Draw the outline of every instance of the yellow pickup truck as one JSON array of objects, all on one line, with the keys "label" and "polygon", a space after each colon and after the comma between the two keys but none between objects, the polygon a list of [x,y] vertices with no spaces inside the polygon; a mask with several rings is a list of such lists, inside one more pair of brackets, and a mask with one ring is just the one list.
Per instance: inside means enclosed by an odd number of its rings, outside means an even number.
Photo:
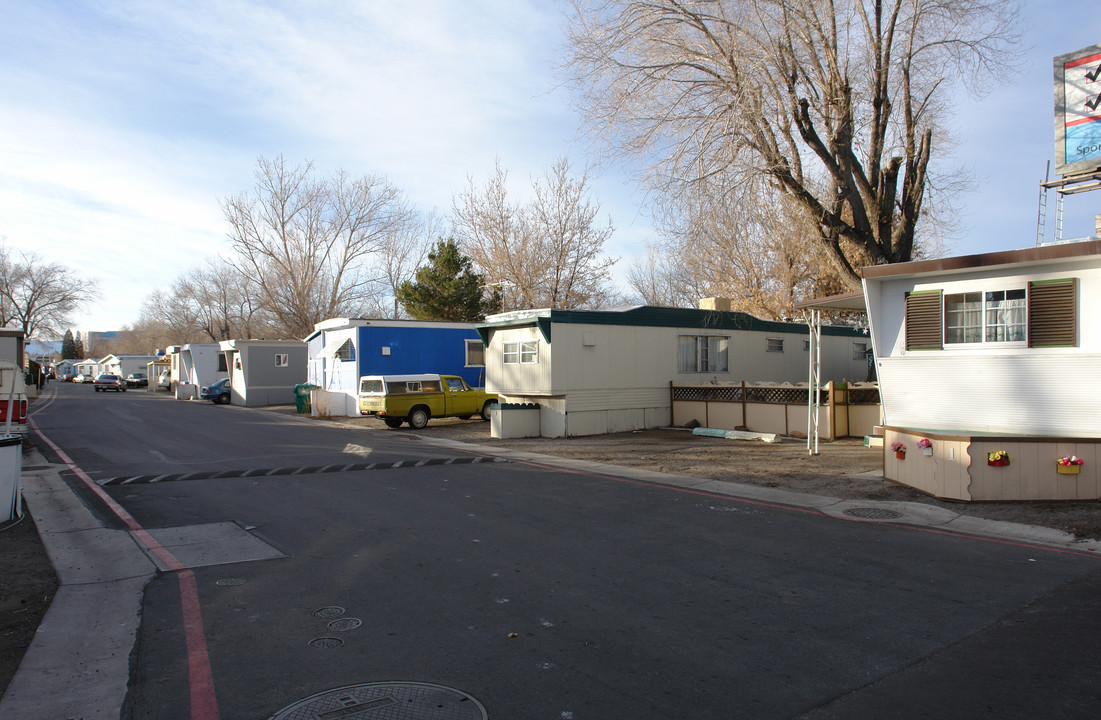
[{"label": "yellow pickup truck", "polygon": [[423,428],[432,417],[457,417],[465,419],[480,414],[483,420],[489,421],[491,406],[497,402],[497,395],[478,389],[472,389],[461,377],[435,374],[367,376],[361,378],[359,392],[359,408],[361,415],[381,417],[390,428],[397,428],[407,421],[412,428]]}]

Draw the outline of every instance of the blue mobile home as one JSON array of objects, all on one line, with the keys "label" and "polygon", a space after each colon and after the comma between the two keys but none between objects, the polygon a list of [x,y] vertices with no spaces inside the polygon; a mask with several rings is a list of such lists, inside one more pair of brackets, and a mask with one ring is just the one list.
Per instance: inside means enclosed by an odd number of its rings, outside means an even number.
[{"label": "blue mobile home", "polygon": [[484,387],[486,383],[483,344],[472,323],[433,322],[405,320],[378,320],[335,318],[317,324],[313,333],[307,338],[309,383],[329,393],[326,411],[334,415],[358,415],[358,390],[360,377],[369,375],[431,373],[459,375],[472,387]]}]

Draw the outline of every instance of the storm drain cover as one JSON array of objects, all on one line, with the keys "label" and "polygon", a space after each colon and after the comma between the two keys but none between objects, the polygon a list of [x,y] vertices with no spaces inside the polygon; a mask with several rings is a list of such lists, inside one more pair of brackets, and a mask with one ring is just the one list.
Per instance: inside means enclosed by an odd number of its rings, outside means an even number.
[{"label": "storm drain cover", "polygon": [[344,645],[344,641],[338,638],[322,637],[313,639],[309,643],[310,647],[321,649],[330,649],[342,647]]},{"label": "storm drain cover", "polygon": [[343,607],[335,606],[330,606],[317,609],[313,613],[314,616],[320,618],[329,619],[339,617],[345,613],[345,609]]},{"label": "storm drain cover", "polygon": [[298,701],[272,715],[268,720],[488,720],[483,706],[471,696],[455,689],[439,685],[413,682],[381,682],[347,686],[319,693]]},{"label": "storm drain cover", "polygon": [[361,627],[362,621],[357,618],[340,618],[330,621],[327,625],[328,629],[335,631],[346,631]]},{"label": "storm drain cover", "polygon": [[884,520],[897,519],[902,517],[901,513],[891,510],[882,508],[866,507],[857,507],[844,510],[844,514],[853,517],[870,520]]}]

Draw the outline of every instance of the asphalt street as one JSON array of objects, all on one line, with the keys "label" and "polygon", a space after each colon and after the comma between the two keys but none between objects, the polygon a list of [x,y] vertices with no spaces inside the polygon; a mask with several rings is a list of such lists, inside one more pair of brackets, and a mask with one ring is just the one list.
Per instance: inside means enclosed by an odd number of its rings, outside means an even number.
[{"label": "asphalt street", "polygon": [[106,531],[133,538],[157,567],[135,592],[140,611],[128,658],[121,718],[171,720],[291,717],[285,709],[326,690],[391,682],[390,695],[367,703],[345,690],[344,709],[322,717],[466,717],[427,709],[403,715],[393,698],[407,684],[453,690],[458,708],[476,708],[490,718],[562,718],[1094,717],[1101,701],[1101,657],[1093,642],[1101,628],[1101,558],[1063,548],[900,525],[840,520],[811,509],[643,479],[608,468],[597,471],[541,458],[492,457],[480,448],[423,441],[414,433],[353,429],[241,408],[172,400],[152,393],[96,394],[90,386],[54,385],[55,395],[34,417],[47,461],[67,464],[60,479]]}]

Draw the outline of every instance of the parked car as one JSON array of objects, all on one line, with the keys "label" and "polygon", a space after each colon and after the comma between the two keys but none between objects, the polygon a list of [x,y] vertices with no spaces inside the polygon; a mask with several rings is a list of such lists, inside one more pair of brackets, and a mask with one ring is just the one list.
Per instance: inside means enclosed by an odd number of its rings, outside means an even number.
[{"label": "parked car", "polygon": [[126,386],[125,380],[119,376],[114,374],[102,373],[95,378],[94,383],[94,390],[97,392],[111,390],[118,392],[126,392]]},{"label": "parked car", "polygon": [[156,388],[159,389],[171,390],[171,376],[169,371],[165,371],[160,374],[158,378]]},{"label": "parked car", "polygon": [[209,400],[216,404],[229,404],[230,400],[230,390],[229,379],[225,378],[216,382],[212,385],[200,387],[200,399]]},{"label": "parked car", "polygon": [[136,372],[138,373],[132,373],[128,375],[125,382],[127,387],[143,387],[148,385],[148,380],[145,373]]},{"label": "parked car", "polygon": [[88,376],[82,373],[78,373],[72,377],[72,383],[84,383]]}]

